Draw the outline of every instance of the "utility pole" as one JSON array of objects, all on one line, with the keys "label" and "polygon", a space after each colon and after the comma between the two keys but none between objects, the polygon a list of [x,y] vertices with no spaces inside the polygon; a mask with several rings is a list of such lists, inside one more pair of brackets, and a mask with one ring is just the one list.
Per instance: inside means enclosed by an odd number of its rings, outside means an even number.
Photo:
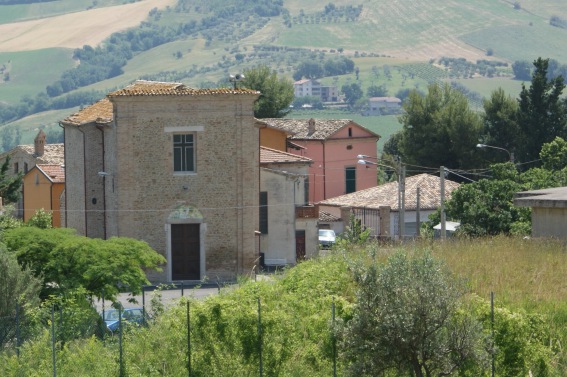
[{"label": "utility pole", "polygon": [[403,241],[405,233],[405,181],[406,169],[404,165],[400,162],[401,178],[400,182],[401,198],[401,206],[399,211],[400,223],[400,240]]},{"label": "utility pole", "polygon": [[445,170],[444,166],[440,166],[440,196],[441,194],[440,203],[441,225],[441,239],[445,240],[446,236],[446,228],[445,213],[444,209],[445,193]]}]

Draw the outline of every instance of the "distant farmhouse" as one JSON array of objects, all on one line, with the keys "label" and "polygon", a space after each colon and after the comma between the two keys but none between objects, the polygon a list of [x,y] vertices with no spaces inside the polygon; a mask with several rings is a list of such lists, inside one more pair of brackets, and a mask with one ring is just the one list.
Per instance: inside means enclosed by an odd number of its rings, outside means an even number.
[{"label": "distant farmhouse", "polygon": [[398,113],[401,110],[402,100],[396,97],[372,97],[368,99],[368,110],[363,114],[366,115],[372,116],[381,115],[385,115]]},{"label": "distant farmhouse", "polygon": [[304,79],[294,82],[294,93],[295,97],[299,97],[312,96],[320,98],[322,102],[337,102],[339,99],[338,90],[336,86],[324,86],[319,82],[315,80],[307,79]]}]

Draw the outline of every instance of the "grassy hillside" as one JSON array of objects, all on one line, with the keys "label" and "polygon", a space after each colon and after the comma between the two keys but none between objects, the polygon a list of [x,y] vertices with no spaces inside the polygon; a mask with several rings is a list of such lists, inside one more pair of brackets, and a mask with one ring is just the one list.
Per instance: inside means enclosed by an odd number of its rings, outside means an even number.
[{"label": "grassy hillside", "polygon": [[[359,82],[364,90],[371,85],[385,85],[389,95],[394,95],[401,89],[414,88],[425,90],[428,82],[440,80],[455,80],[482,98],[500,85],[514,97],[518,95],[520,82],[510,80],[511,68],[502,69],[495,78],[476,76],[466,79],[454,75],[437,62],[442,57],[464,58],[473,63],[480,59],[496,60],[510,64],[516,60],[532,60],[539,56],[557,59],[562,64],[567,63],[567,51],[564,47],[567,30],[551,26],[548,21],[553,15],[567,20],[567,9],[560,0],[522,0],[520,9],[515,9],[513,2],[501,0],[480,0],[472,3],[465,0],[429,0],[418,2],[407,0],[392,2],[369,0],[356,3],[345,0],[333,1],[338,13],[325,14],[326,0],[314,0],[307,3],[297,0],[288,0],[283,2],[287,13],[263,19],[266,23],[256,30],[254,24],[260,20],[253,17],[234,26],[229,20],[211,29],[203,29],[182,38],[136,54],[123,68],[124,74],[75,90],[78,92],[94,90],[104,92],[123,86],[140,77],[171,81],[180,81],[194,87],[214,84],[233,73],[257,64],[269,64],[282,76],[291,78],[299,61],[314,59],[306,54],[293,55],[286,51],[257,53],[256,46],[263,45],[309,49],[320,59],[338,54],[337,49],[344,49],[343,54],[354,60],[359,72],[358,81],[354,74],[323,78],[323,83],[341,86],[346,83]],[[0,42],[0,66],[10,61],[10,81],[0,80],[0,102],[16,104],[23,95],[35,96],[57,80],[64,71],[75,64],[68,49],[46,49],[29,52],[3,53]],[[127,0],[102,0],[95,2],[84,0],[59,0],[25,5],[0,6],[0,23],[10,26],[9,22],[77,12],[75,17],[89,17],[91,7],[112,9],[111,5],[125,4]],[[177,1],[177,6],[164,7],[162,12],[147,19],[158,25],[167,27],[213,17],[236,2]],[[236,30],[250,30],[249,35],[235,40]],[[359,11],[355,16],[349,16],[346,6]],[[52,27],[43,33],[62,33]],[[81,29],[73,30],[74,36],[80,37]],[[388,132],[379,131],[385,142]],[[245,57],[241,60],[236,60],[236,53]],[[485,56],[488,49],[494,55]],[[385,69],[392,73],[386,77]],[[109,34],[113,31],[100,28]]]}]

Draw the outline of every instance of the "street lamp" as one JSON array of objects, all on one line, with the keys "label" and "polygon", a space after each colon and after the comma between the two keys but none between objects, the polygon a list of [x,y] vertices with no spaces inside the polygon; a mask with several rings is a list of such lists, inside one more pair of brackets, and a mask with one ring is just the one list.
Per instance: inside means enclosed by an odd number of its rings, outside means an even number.
[{"label": "street lamp", "polygon": [[501,150],[506,152],[507,154],[508,152],[510,162],[514,163],[514,153],[504,148],[488,145],[479,143],[479,144],[476,145],[477,148],[489,148]]},{"label": "street lamp", "polygon": [[398,166],[397,168],[387,165],[379,164],[379,163],[366,160],[366,158],[376,159],[378,158],[365,155],[357,155],[358,160],[358,164],[365,165],[370,165],[383,166],[395,169],[397,173],[398,177],[398,229],[399,237],[400,241],[403,241],[403,235],[405,232],[405,166],[402,165],[401,160],[398,161]]}]

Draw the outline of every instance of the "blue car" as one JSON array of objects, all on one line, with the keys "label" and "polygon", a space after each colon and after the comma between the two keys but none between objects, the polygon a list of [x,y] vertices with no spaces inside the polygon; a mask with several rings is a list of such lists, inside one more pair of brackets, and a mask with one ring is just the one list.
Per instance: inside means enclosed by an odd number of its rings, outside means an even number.
[{"label": "blue car", "polygon": [[[122,310],[122,318],[123,326],[129,323],[135,323],[139,325],[144,324],[144,310],[141,308],[129,308]],[[119,328],[119,311],[116,309],[110,309],[104,311],[104,318],[103,318],[108,329],[113,332]]]}]

